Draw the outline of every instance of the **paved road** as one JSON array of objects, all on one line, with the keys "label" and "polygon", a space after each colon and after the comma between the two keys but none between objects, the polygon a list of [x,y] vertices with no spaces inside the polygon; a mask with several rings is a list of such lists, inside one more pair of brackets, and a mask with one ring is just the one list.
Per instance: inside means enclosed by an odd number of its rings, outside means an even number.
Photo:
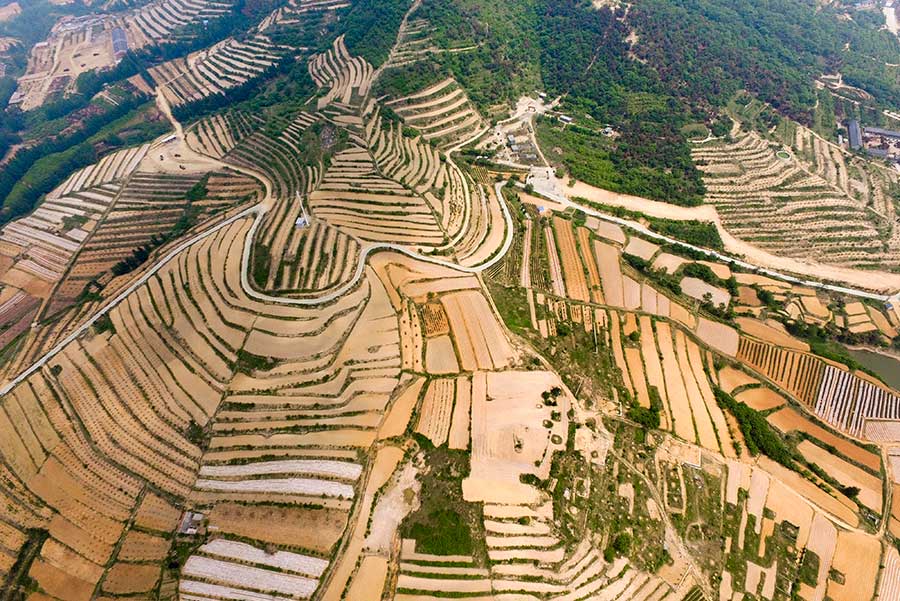
[{"label": "paved road", "polygon": [[566,206],[581,210],[588,215],[617,224],[634,231],[648,238],[664,242],[704,254],[712,258],[780,280],[794,284],[836,292],[850,296],[885,302],[889,300],[890,296],[852,288],[803,279],[753,264],[722,253],[689,244],[653,231],[637,222],[614,216],[586,206],[581,205],[560,194],[549,194],[542,194],[550,199]]},{"label": "paved road", "polygon": [[69,334],[22,372],[0,389],[1,397],[41,368],[68,345],[84,333],[102,317],[106,315],[132,293],[145,283],[165,265],[183,251],[235,222],[255,214],[255,220],[245,240],[242,259],[241,282],[244,292],[250,297],[263,302],[303,306],[312,306],[333,301],[357,285],[365,270],[367,257],[374,252],[382,250],[391,250],[425,262],[450,268],[467,273],[478,273],[492,266],[502,259],[510,247],[513,239],[513,226],[512,219],[502,197],[501,189],[505,182],[497,182],[495,189],[504,216],[506,232],[504,243],[498,252],[487,261],[477,266],[467,267],[453,262],[419,254],[403,246],[390,243],[373,244],[363,248],[356,271],[351,281],[340,288],[319,296],[300,299],[277,297],[260,293],[250,286],[248,276],[252,246],[256,232],[268,207],[268,203],[262,202],[246,209],[212,227],[197,234],[177,245],[128,286],[109,301],[90,318]]},{"label": "paved road", "polygon": [[244,210],[214,226],[195,235],[179,244],[167,253],[127,287],[109,301],[90,318],[69,334],[26,369],[0,389],[0,396],[4,395],[43,366],[70,343],[80,336],[102,317],[106,315],[129,295],[145,283],[164,266],[184,250],[233,223],[259,211],[259,204]]}]

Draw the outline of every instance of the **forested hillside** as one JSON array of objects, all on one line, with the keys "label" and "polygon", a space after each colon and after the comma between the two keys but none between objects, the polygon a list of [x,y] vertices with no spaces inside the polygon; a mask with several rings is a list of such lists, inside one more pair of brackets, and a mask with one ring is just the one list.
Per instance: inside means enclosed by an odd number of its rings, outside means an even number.
[{"label": "forested hillside", "polygon": [[722,105],[738,89],[745,88],[787,115],[806,124],[810,124],[816,99],[812,83],[820,75],[842,73],[845,83],[862,88],[874,95],[878,102],[895,107],[900,106],[900,73],[896,65],[900,56],[900,44],[895,36],[873,21],[872,13],[857,11],[848,18],[834,9],[809,0],[639,0],[628,13],[627,23],[636,30],[638,41],[633,51],[653,67],[670,89],[679,90],[696,104]]}]

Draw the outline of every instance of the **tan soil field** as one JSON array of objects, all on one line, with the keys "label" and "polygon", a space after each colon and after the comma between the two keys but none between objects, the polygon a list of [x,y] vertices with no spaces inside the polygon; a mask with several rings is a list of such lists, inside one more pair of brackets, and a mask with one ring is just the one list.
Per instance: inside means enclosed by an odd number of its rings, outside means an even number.
[{"label": "tan soil field", "polygon": [[684,277],[681,281],[681,288],[683,293],[697,300],[702,302],[707,295],[709,296],[713,305],[717,307],[721,305],[727,307],[730,303],[731,296],[727,290],[711,285],[700,279],[693,277]]},{"label": "tan soil field", "polygon": [[756,291],[754,289],[747,286],[738,286],[738,295],[737,304],[752,307],[761,307],[762,303],[759,298]]},{"label": "tan soil field", "polygon": [[95,583],[87,582],[68,574],[62,570],[41,560],[36,560],[29,571],[29,576],[35,579],[44,591],[62,601],[87,601],[91,599]]},{"label": "tan soil field", "polygon": [[604,221],[598,221],[595,231],[599,236],[624,246],[627,239],[625,234],[622,228],[616,224]]},{"label": "tan soil field", "polygon": [[641,307],[641,284],[627,275],[623,275],[622,280],[623,287],[624,307],[629,310],[635,310]]},{"label": "tan soil field", "polygon": [[659,246],[636,236],[631,236],[628,243],[625,247],[624,252],[633,256],[637,256],[646,261],[650,261],[659,250]]},{"label": "tan soil field", "polygon": [[817,554],[820,560],[815,596],[805,597],[809,599],[824,599],[827,587],[828,575],[837,541],[838,532],[833,523],[820,513],[816,513],[812,522],[809,538],[807,542],[807,549]]},{"label": "tan soil field", "polygon": [[739,387],[748,385],[759,384],[759,380],[754,378],[742,371],[732,367],[726,366],[719,371],[719,385],[722,389],[730,394]]},{"label": "tan soil field", "polygon": [[678,256],[663,252],[657,256],[652,265],[653,269],[665,271],[673,275],[682,265],[689,262],[688,260]]},{"label": "tan soil field", "polygon": [[788,469],[763,456],[758,459],[758,465],[798,493],[820,508],[836,517],[852,527],[858,527],[858,518],[856,514],[856,504],[845,496],[835,492],[833,496],[820,489],[817,485],[795,472]]},{"label": "tan soil field", "polygon": [[447,312],[459,356],[462,369],[469,371],[480,369],[498,369],[507,366],[514,357],[514,353],[482,293],[475,291],[463,291],[445,295],[440,299]]},{"label": "tan soil field", "polygon": [[827,595],[836,601],[864,601],[872,598],[878,573],[881,554],[881,546],[878,540],[871,536],[860,532],[840,531],[838,535],[837,546],[833,557],[832,568],[844,574],[844,585],[832,580],[828,580]]},{"label": "tan soil field", "polygon": [[379,431],[379,439],[382,440],[402,435],[406,430],[426,380],[422,377],[418,377],[394,399],[387,415]]},{"label": "tan soil field", "polygon": [[425,357],[425,367],[428,372],[434,374],[447,374],[459,372],[459,367],[453,345],[452,341],[449,335],[442,335],[426,340]]},{"label": "tan soil field", "polygon": [[600,275],[602,290],[607,303],[614,307],[624,307],[624,301],[622,275],[619,260],[619,251],[615,246],[599,241],[594,241],[594,251]]},{"label": "tan soil field", "polygon": [[646,383],[640,348],[628,347],[624,349],[625,359],[638,402],[642,407],[650,408],[650,401]]},{"label": "tan soil field", "polygon": [[732,276],[732,272],[729,266],[722,263],[707,261],[698,261],[699,264],[707,266],[717,277],[723,280],[729,280]]},{"label": "tan soil field", "polygon": [[119,551],[118,559],[129,561],[161,561],[166,555],[170,546],[170,541],[161,537],[148,534],[138,531],[133,530],[128,532]]},{"label": "tan soil field", "polygon": [[[563,447],[568,426],[565,418],[570,401],[565,394],[558,399],[558,407],[547,407],[542,402],[540,393],[560,384],[558,377],[551,372],[528,372],[508,371],[498,373],[476,374],[473,381],[471,431],[472,435],[471,473],[463,482],[463,495],[467,500],[491,503],[534,503],[538,496],[537,490],[519,480],[520,474],[532,473],[542,478],[548,477],[552,452]],[[542,425],[555,409],[564,416],[549,430]],[[552,434],[561,437],[558,444],[551,441]]]},{"label": "tan soil field", "polygon": [[295,507],[283,507],[275,505],[244,505],[233,503],[219,503],[211,510],[208,517],[210,526],[219,532],[279,545],[287,545],[301,548],[320,553],[328,553],[344,531],[346,524],[347,516],[345,512],[326,509]]},{"label": "tan soil field", "polygon": [[463,450],[468,448],[470,437],[469,433],[470,425],[472,383],[468,376],[459,376],[456,381],[456,397],[450,430],[448,438],[448,445],[450,449],[456,449]]},{"label": "tan soil field", "polygon": [[663,370],[670,411],[673,422],[674,431],[676,435],[690,442],[696,442],[696,437],[690,405],[678,361],[675,353],[671,330],[669,324],[664,322],[657,322],[657,343],[661,354]]},{"label": "tan soil field", "polygon": [[725,324],[700,317],[698,321],[696,333],[697,337],[703,342],[712,348],[726,355],[733,357],[737,355],[739,342],[739,336],[736,330]]},{"label": "tan soil field", "polygon": [[449,432],[455,393],[455,380],[447,378],[431,380],[423,400],[416,431],[430,439],[433,444],[438,447],[446,443]]},{"label": "tan soil field", "polygon": [[566,291],[569,298],[583,302],[591,301],[585,274],[585,270],[581,262],[571,223],[554,215],[553,227],[561,258]]},{"label": "tan soil field", "polygon": [[150,591],[155,585],[160,575],[160,569],[159,565],[135,564],[124,563],[118,562],[107,573],[102,587],[104,591],[115,594],[140,593]]},{"label": "tan soil field", "polygon": [[798,430],[806,433],[828,445],[834,447],[842,454],[856,462],[875,471],[881,471],[881,462],[878,456],[848,441],[829,432],[813,423],[788,406],[767,417],[768,422],[783,432]]},{"label": "tan soil field", "polygon": [[148,492],[144,498],[137,512],[136,519],[137,524],[146,528],[163,532],[169,532],[174,529],[180,517],[180,511],[171,505],[164,499]]},{"label": "tan soil field", "polygon": [[367,555],[362,558],[360,565],[352,580],[346,596],[346,601],[368,601],[381,598],[385,584],[388,567],[388,562],[387,558],[371,555]]},{"label": "tan soil field", "polygon": [[805,439],[798,445],[798,449],[807,460],[818,465],[843,485],[857,487],[860,491],[858,497],[860,502],[878,513],[882,511],[882,483],[880,479],[836,456]]},{"label": "tan soil field", "polygon": [[733,397],[737,400],[746,404],[750,407],[759,411],[764,411],[785,405],[787,401],[784,397],[763,385],[762,387],[748,389],[741,392]]}]

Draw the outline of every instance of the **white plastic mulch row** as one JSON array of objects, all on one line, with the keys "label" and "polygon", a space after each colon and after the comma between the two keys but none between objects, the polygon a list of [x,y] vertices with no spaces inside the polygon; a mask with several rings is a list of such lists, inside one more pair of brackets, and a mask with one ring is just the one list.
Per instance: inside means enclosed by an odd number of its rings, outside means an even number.
[{"label": "white plastic mulch row", "polygon": [[277,551],[270,553],[246,543],[224,539],[216,539],[200,547],[200,552],[207,555],[214,555],[222,558],[233,559],[249,563],[259,564],[315,578],[320,577],[329,564],[326,560],[296,553],[284,551]]},{"label": "white plastic mulch row", "polygon": [[239,601],[289,601],[288,597],[280,596],[241,589],[238,588],[188,580],[182,580],[179,586],[179,598],[184,601],[204,601],[208,599],[225,599]]},{"label": "white plastic mulch row", "polygon": [[205,465],[200,468],[200,476],[211,477],[221,477],[244,476],[271,474],[305,474],[319,476],[328,476],[345,480],[357,480],[361,474],[362,468],[359,464],[343,461],[325,460],[279,460],[244,464],[240,465]]},{"label": "white plastic mulch row", "polygon": [[336,497],[347,499],[352,499],[354,495],[353,487],[347,484],[330,481],[305,478],[282,478],[230,481],[203,479],[196,480],[196,488],[203,490],[226,492],[257,492],[306,495]]},{"label": "white plastic mulch row", "polygon": [[[288,574],[195,555],[189,558],[182,571],[183,576],[200,578],[233,587],[261,592],[275,592],[290,597],[309,598],[318,587],[318,580],[301,576]],[[182,588],[189,583],[181,582]],[[202,592],[196,590],[186,592]]]}]

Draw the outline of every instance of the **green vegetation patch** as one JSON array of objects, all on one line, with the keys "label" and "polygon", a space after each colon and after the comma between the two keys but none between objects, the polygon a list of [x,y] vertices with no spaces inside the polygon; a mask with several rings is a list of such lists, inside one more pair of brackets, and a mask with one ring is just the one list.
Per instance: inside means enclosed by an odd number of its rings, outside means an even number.
[{"label": "green vegetation patch", "polygon": [[484,563],[486,559],[483,528],[483,515],[481,505],[463,501],[461,482],[469,473],[469,454],[465,451],[450,450],[445,447],[435,448],[426,438],[416,435],[416,439],[425,454],[424,465],[428,466],[427,471],[421,477],[420,508],[408,516],[401,525],[400,532],[403,538],[415,539],[417,552],[438,555],[471,555],[479,562]]},{"label": "green vegetation patch", "polygon": [[571,177],[597,187],[685,206],[696,206],[702,203],[702,183],[692,164],[682,164],[680,169],[668,163],[675,162],[675,156],[666,156],[676,151],[668,147],[661,151],[655,161],[657,165],[633,156],[636,144],[650,144],[646,139],[616,140],[604,136],[595,130],[571,124],[565,125],[555,119],[539,117],[537,121],[536,133],[541,149],[552,163],[565,165]]},{"label": "green vegetation patch", "polygon": [[786,467],[792,469],[796,468],[796,460],[795,453],[771,427],[762,413],[751,408],[744,403],[736,401],[733,397],[718,387],[714,387],[714,391],[717,402],[722,409],[727,409],[737,420],[748,451],[753,455],[763,454]]}]

